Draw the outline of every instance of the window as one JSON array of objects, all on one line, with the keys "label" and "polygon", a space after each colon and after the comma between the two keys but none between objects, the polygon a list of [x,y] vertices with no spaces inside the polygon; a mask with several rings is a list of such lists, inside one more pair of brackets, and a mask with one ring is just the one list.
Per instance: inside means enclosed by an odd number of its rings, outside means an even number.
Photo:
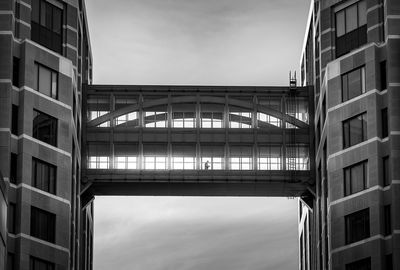
[{"label": "window", "polygon": [[[109,111],[89,111],[89,121],[93,120],[102,116],[109,113]],[[106,121],[102,123],[98,125],[96,126],[98,127],[110,127],[110,121]]]},{"label": "window", "polygon": [[137,157],[133,156],[116,156],[115,159],[115,169],[137,169]]},{"label": "window", "polygon": [[363,161],[363,162],[353,165],[344,169],[344,195],[347,196],[358,192],[363,190],[367,188],[367,169],[368,171],[367,161]]},{"label": "window", "polygon": [[204,170],[222,170],[223,168],[223,157],[213,157],[209,156],[211,157],[202,157],[201,160],[201,168]]},{"label": "window", "polygon": [[391,234],[392,233],[392,229],[391,222],[392,224],[391,217],[391,206],[389,205],[385,205],[384,208],[384,235],[387,236]]},{"label": "window", "polygon": [[201,127],[204,128],[222,128],[223,117],[223,113],[221,112],[202,112],[201,115]]},{"label": "window", "polygon": [[386,60],[381,62],[380,63],[380,90],[384,90],[387,89],[387,64]]},{"label": "window", "polygon": [[337,57],[347,53],[367,43],[367,30],[366,1],[362,0],[341,10],[336,13],[336,53]]},{"label": "window", "polygon": [[42,0],[32,1],[31,30],[31,39],[36,42],[58,53],[62,54],[62,34],[63,16],[63,12],[62,8],[53,5],[46,1]]},{"label": "window", "polygon": [[251,112],[230,112],[229,116],[229,120],[230,128],[251,128],[252,123],[252,119]]},{"label": "window", "polygon": [[267,126],[266,124],[272,125],[277,127],[281,127],[281,120],[273,116],[271,116],[267,114],[258,112],[257,114],[258,126],[261,127]]},{"label": "window", "polygon": [[10,182],[14,184],[16,184],[17,180],[17,163],[18,155],[14,153],[11,153],[10,162]]},{"label": "window", "polygon": [[36,73],[34,77],[35,80],[34,83],[36,90],[46,95],[55,99],[57,99],[58,85],[58,73],[44,66],[37,63],[35,63],[35,71]]},{"label": "window", "polygon": [[363,93],[365,93],[365,67],[361,67],[342,75],[341,79],[342,83],[342,100],[343,102],[351,99],[362,94]]},{"label": "window", "polygon": [[38,208],[32,206],[31,209],[31,236],[50,242],[54,243],[55,241],[55,234],[56,218],[55,214],[48,212]]},{"label": "window", "polygon": [[202,170],[220,170],[225,169],[225,145],[221,144],[208,144],[204,145],[201,145],[200,148],[201,162],[200,166]]},{"label": "window", "polygon": [[125,114],[115,118],[115,125],[118,126],[138,126],[138,113],[136,112],[130,112],[132,113]]},{"label": "window", "polygon": [[345,228],[346,244],[350,244],[364,239],[370,237],[369,211],[369,208],[353,213],[349,215],[345,216]]},{"label": "window", "polygon": [[167,168],[167,162],[168,160],[166,156],[145,156],[144,159],[144,169],[147,170],[166,170]]},{"label": "window", "polygon": [[193,112],[173,112],[173,127],[176,128],[194,128],[196,125],[196,120],[195,113]]},{"label": "window", "polygon": [[109,169],[109,157],[107,156],[90,156],[89,159],[89,169]]},{"label": "window", "polygon": [[390,177],[390,162],[389,156],[385,156],[387,157],[383,157],[383,174],[384,186],[386,186],[390,185],[391,182]]},{"label": "window", "polygon": [[389,254],[385,256],[385,266],[386,266],[385,270],[393,270],[393,258],[392,254]]},{"label": "window", "polygon": [[18,106],[13,104],[12,105],[12,118],[11,129],[11,133],[14,135],[19,135],[18,132]]},{"label": "window", "polygon": [[30,266],[29,270],[54,270],[55,268],[54,263],[53,263],[43,260],[34,257],[30,257]]},{"label": "window", "polygon": [[148,111],[146,112],[145,113],[145,127],[156,128],[166,128],[167,126],[167,113],[163,111],[159,111],[153,112]]},{"label": "window", "polygon": [[7,255],[7,270],[15,270],[15,258],[14,254],[9,252]]},{"label": "window", "polygon": [[15,234],[16,232],[16,223],[15,225],[16,219],[16,204],[10,202],[8,206],[8,213],[7,220],[8,224],[7,225],[8,233],[10,233]]},{"label": "window", "polygon": [[346,264],[346,270],[371,270],[371,260],[370,258],[366,258],[355,262],[349,263],[351,264]]},{"label": "window", "polygon": [[57,146],[57,119],[41,112],[34,110],[33,113],[33,137],[39,140],[54,146]]},{"label": "window", "polygon": [[280,146],[260,146],[259,148],[258,169],[261,170],[281,170],[282,168],[282,155],[281,151],[282,151]]},{"label": "window", "polygon": [[48,163],[35,158],[33,158],[32,161],[32,185],[37,188],[50,193],[55,194],[56,194],[56,168],[55,166]]},{"label": "window", "polygon": [[172,157],[172,169],[175,170],[194,170],[196,166],[196,159],[193,157]]},{"label": "window", "polygon": [[286,146],[286,170],[309,170],[309,147],[305,145],[290,145]]},{"label": "window", "polygon": [[12,80],[13,86],[20,87],[19,74],[20,59],[16,57],[13,57],[13,76]]},{"label": "window", "polygon": [[367,139],[367,124],[366,119],[367,119],[366,115],[368,114],[364,113],[357,116],[351,118],[343,122],[343,128],[344,148],[346,148],[355,145],[364,141]]},{"label": "window", "polygon": [[381,120],[382,128],[381,132],[382,138],[384,138],[388,137],[389,133],[388,118],[388,112],[387,108],[385,108],[381,110]]},{"label": "window", "polygon": [[252,168],[252,158],[250,157],[231,157],[230,160],[231,170],[251,170]]}]

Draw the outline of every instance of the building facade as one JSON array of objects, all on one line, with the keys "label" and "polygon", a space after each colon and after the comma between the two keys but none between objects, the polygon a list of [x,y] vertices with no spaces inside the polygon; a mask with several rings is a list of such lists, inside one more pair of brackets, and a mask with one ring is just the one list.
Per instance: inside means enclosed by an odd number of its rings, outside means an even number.
[{"label": "building facade", "polygon": [[[88,169],[101,179],[101,169],[141,169],[161,167],[165,170],[188,167],[198,177],[197,182],[207,178],[206,170],[231,170],[230,174],[218,172],[213,176],[236,181],[233,194],[266,194],[252,187],[242,190],[244,180],[253,179],[258,182],[275,182],[279,178],[295,182],[299,176],[297,163],[311,172],[312,179],[305,180],[299,192],[299,270],[320,269],[329,270],[400,269],[400,184],[400,136],[400,2],[396,0],[312,0],[301,61],[301,87],[314,86],[313,96],[305,113],[294,110],[284,100],[274,104],[259,97],[268,95],[270,89],[256,90],[250,88],[186,89],[177,100],[186,100],[188,93],[194,96],[202,91],[221,100],[220,104],[202,105],[202,98],[191,100],[191,107],[181,101],[176,112],[171,105],[173,97],[168,86],[155,90],[132,86],[138,93],[138,100],[124,92],[124,87],[92,87],[90,95],[86,96],[86,84],[92,84],[92,60],[84,0],[2,0],[0,5],[0,161],[0,253],[0,269],[93,269],[93,193],[86,196],[90,186]],[[301,130],[311,128],[315,131],[302,142],[314,141],[300,157],[298,149],[290,153],[270,146],[262,135],[266,129],[298,139]],[[118,125],[126,126],[130,131],[136,130],[141,140],[137,148],[138,157],[131,156],[124,147],[114,147],[107,136],[122,144],[130,142]],[[101,148],[83,147],[91,140],[111,146],[112,164]],[[220,145],[205,151],[203,162],[201,144],[218,138]],[[201,129],[203,112],[206,128],[221,128],[204,136]],[[204,195],[222,194],[226,186],[219,186],[219,191],[210,186]],[[175,179],[193,180],[193,173],[175,173]],[[132,175],[111,173],[119,182]],[[166,174],[140,174],[140,180]],[[175,147],[174,143],[191,142],[192,147]],[[278,185],[279,194],[289,194],[287,189]],[[107,98],[105,102],[98,102],[100,93]],[[254,97],[242,92],[254,90]],[[95,148],[96,156],[86,156]],[[121,103],[115,93],[125,97]],[[175,134],[174,125],[183,131]],[[160,141],[166,145],[165,150],[159,147]],[[163,159],[157,158],[154,153],[161,153]],[[148,151],[146,140],[152,140]],[[259,147],[253,140],[265,143]],[[88,125],[93,132],[85,133]],[[155,193],[151,186],[146,192]],[[90,103],[91,95],[97,99]],[[245,179],[241,171],[247,170]]]},{"label": "building facade", "polygon": [[396,0],[350,0],[346,1],[324,0],[312,1],[301,60],[301,85],[315,85],[315,128],[316,174],[315,201],[311,204],[300,201],[299,240],[300,244],[299,269],[347,269],[400,269],[399,236],[400,230],[400,188],[399,184],[400,100],[400,2]]},{"label": "building facade", "polygon": [[[81,108],[82,94],[82,84],[91,82],[91,67],[92,63],[84,2],[76,0],[63,1],[55,0],[5,0],[0,2],[0,92],[0,168],[8,188],[8,232],[6,240],[8,254],[0,260],[0,268],[4,269],[1,264],[6,257],[8,269],[91,269],[91,245],[85,242],[85,236],[91,233],[86,230],[91,213],[91,205],[80,211],[80,150],[81,146],[80,131],[82,120]],[[1,216],[3,225],[4,209],[2,201]]]}]

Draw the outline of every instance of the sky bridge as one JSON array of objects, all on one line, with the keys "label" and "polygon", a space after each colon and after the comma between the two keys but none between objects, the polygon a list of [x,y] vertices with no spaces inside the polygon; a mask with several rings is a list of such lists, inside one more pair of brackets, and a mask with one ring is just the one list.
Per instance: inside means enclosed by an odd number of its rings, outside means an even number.
[{"label": "sky bridge", "polygon": [[89,198],[93,195],[163,195],[218,196],[302,196],[313,184],[312,170],[313,146],[313,126],[309,120],[313,118],[312,89],[308,87],[180,86],[142,86],[88,85],[84,100],[86,116],[82,133],[84,142],[82,162],[85,188]]}]

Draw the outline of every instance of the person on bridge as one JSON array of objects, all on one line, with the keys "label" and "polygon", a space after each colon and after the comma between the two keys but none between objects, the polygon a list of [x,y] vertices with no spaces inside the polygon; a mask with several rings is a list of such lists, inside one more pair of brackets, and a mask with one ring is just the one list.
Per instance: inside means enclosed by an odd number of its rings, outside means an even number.
[{"label": "person on bridge", "polygon": [[210,166],[208,159],[205,163],[205,170],[209,170]]}]

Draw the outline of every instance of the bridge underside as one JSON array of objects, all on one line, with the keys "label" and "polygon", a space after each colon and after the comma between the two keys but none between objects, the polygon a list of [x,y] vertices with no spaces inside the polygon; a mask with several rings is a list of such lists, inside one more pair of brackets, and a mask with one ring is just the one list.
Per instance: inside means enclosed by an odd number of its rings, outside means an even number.
[{"label": "bridge underside", "polygon": [[284,172],[280,171],[265,173],[250,171],[245,173],[240,171],[176,171],[162,172],[158,171],[134,172],[125,173],[118,170],[87,170],[88,190],[89,194],[96,195],[153,196],[277,196],[299,197],[306,193],[312,184],[309,171],[298,171]]},{"label": "bridge underside", "polygon": [[88,118],[84,120],[82,162],[83,202],[89,202],[94,195],[179,196],[278,196],[299,197],[307,193],[314,184],[312,175],[313,143],[313,128],[308,119],[313,119],[312,88],[264,87],[121,86],[92,85],[85,91],[84,102]]}]

